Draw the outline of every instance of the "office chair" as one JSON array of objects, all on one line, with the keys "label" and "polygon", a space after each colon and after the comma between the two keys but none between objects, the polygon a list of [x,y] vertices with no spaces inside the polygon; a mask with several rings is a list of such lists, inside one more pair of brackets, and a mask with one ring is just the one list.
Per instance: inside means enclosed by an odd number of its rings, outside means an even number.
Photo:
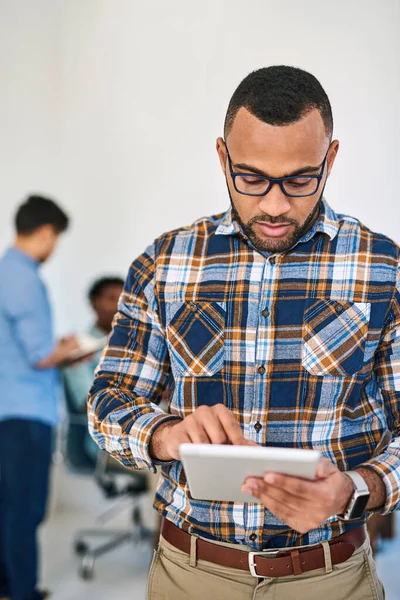
[{"label": "office chair", "polygon": [[[113,506],[97,517],[92,528],[80,530],[76,533],[74,541],[74,551],[82,557],[78,575],[87,580],[92,578],[94,574],[94,565],[97,558],[109,552],[124,543],[132,541],[136,543],[143,541],[153,542],[154,533],[143,525],[141,510],[138,501],[141,496],[149,491],[148,478],[146,473],[132,471],[125,468],[110,457],[106,452],[99,450],[96,457],[89,455],[85,448],[85,441],[89,435],[86,414],[80,413],[75,406],[68,385],[68,380],[63,378],[67,416],[63,432],[63,442],[65,461],[69,469],[75,474],[92,475],[107,499],[115,501]],[[132,499],[132,509],[131,516],[132,528],[128,531],[105,528],[105,524],[120,512],[120,501],[128,498]],[[104,539],[100,543],[93,545],[88,541],[94,538]],[[125,475],[126,482],[121,485],[118,481],[121,475]]]}]

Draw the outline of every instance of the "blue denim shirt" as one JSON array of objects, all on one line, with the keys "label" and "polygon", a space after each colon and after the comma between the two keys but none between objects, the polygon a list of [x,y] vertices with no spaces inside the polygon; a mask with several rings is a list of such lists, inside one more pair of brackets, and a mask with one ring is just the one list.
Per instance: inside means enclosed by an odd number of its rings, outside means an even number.
[{"label": "blue denim shirt", "polygon": [[45,286],[39,276],[39,264],[18,249],[10,248],[0,260],[0,420],[19,418],[41,421],[52,425],[57,422],[58,371],[54,369],[40,370],[35,365],[53,351],[55,345],[50,304]]}]

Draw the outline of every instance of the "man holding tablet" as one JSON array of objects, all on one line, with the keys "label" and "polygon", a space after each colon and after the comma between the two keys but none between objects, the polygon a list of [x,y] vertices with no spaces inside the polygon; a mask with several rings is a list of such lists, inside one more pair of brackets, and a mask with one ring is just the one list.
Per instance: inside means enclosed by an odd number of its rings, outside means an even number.
[{"label": "man holding tablet", "polygon": [[[226,114],[224,137],[217,140],[217,150],[232,205],[226,213],[198,220],[195,224],[161,236],[131,265],[111,337],[98,369],[89,400],[90,430],[99,445],[128,467],[162,471],[154,507],[164,516],[162,534],[149,577],[149,598],[200,599],[208,598],[251,599],[361,600],[384,597],[366,537],[365,524],[372,511],[387,513],[400,507],[400,295],[399,246],[384,236],[373,232],[353,218],[336,214],[322,195],[340,146],[332,137],[333,119],[328,97],[316,78],[300,69],[280,66],[261,69],[248,75],[233,94]],[[193,499],[180,460],[180,445],[186,443],[250,445],[320,451],[322,456],[314,480],[271,472],[244,480],[241,492],[255,498],[249,502]],[[174,382],[167,414],[157,406],[170,372]]]}]

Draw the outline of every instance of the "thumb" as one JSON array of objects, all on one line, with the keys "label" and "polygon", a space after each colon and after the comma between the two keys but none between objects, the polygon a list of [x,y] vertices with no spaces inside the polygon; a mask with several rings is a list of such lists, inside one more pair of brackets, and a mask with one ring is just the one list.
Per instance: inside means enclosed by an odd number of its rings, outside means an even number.
[{"label": "thumb", "polygon": [[331,462],[326,458],[323,457],[319,460],[317,468],[316,477],[318,479],[324,479],[328,477],[337,471],[337,467]]}]

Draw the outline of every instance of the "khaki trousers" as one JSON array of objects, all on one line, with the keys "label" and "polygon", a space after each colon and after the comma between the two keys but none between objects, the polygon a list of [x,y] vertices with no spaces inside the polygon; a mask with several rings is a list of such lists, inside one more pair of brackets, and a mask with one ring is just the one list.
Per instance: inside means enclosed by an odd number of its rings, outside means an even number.
[{"label": "khaki trousers", "polygon": [[148,587],[148,600],[365,600],[384,600],[385,596],[383,587],[377,575],[368,537],[360,548],[345,562],[332,567],[328,564],[325,569],[318,569],[298,576],[258,579],[246,572],[221,566],[201,560],[196,561],[195,556],[190,557],[161,538],[150,569]]}]

